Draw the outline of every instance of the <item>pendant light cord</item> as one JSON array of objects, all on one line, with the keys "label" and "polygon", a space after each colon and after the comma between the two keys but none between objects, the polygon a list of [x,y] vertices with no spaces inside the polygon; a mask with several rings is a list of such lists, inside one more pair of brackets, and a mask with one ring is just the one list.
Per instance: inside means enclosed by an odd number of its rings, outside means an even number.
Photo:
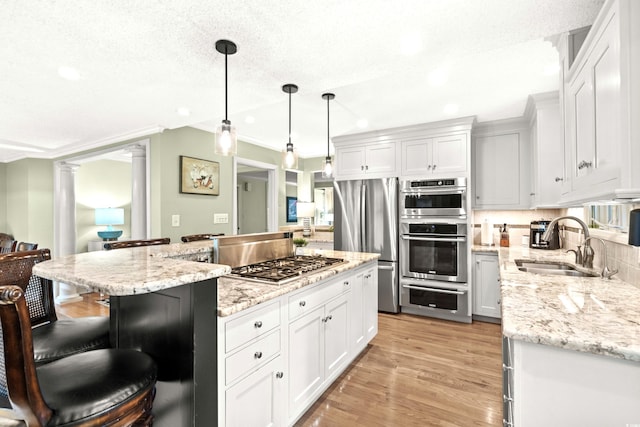
[{"label": "pendant light cord", "polygon": [[330,133],[330,116],[329,107],[330,97],[327,97],[327,157],[329,157]]},{"label": "pendant light cord", "polygon": [[227,106],[228,100],[227,95],[228,91],[227,82],[227,49],[225,46],[225,121],[228,121]]},{"label": "pendant light cord", "polygon": [[289,142],[291,145],[291,91],[289,91],[289,134],[288,132],[289,138]]}]

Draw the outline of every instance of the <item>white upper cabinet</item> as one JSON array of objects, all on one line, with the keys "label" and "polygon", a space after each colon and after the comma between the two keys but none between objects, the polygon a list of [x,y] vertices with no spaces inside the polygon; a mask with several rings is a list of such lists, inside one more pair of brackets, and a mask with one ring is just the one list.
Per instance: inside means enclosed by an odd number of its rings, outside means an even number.
[{"label": "white upper cabinet", "polygon": [[473,176],[472,185],[473,191],[472,208],[477,209],[529,209],[530,189],[529,131],[525,119],[508,120],[481,123],[474,128],[472,147],[473,169]]},{"label": "white upper cabinet", "polygon": [[525,117],[529,122],[530,129],[532,174],[531,179],[531,208],[552,208],[559,207],[563,185],[565,180],[564,163],[564,142],[559,97],[559,93],[557,91],[533,95],[529,96],[525,112]]},{"label": "white upper cabinet", "polygon": [[434,175],[443,176],[456,176],[460,175],[465,176],[467,171],[467,160],[468,144],[467,135],[463,133],[416,140],[401,141],[401,176],[406,177],[414,176],[419,177]]},{"label": "white upper cabinet", "polygon": [[333,138],[335,149],[335,180],[363,179],[387,177],[449,177],[468,176],[470,157],[469,143],[471,127],[475,119],[471,117],[457,119],[343,136]]},{"label": "white upper cabinet", "polygon": [[636,83],[640,70],[640,35],[636,29],[640,24],[640,11],[635,0],[612,0],[606,2],[587,36],[573,63],[569,66],[569,34],[560,39],[558,46],[563,67],[562,97],[564,112],[565,161],[565,182],[561,203],[570,204],[607,198],[632,198],[640,196],[640,172],[635,163],[640,156],[640,89]]}]

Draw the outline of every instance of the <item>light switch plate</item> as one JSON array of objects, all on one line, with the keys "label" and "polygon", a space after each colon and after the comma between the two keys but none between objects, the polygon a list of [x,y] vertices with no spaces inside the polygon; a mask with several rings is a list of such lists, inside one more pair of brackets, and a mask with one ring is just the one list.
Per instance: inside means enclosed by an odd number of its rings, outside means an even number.
[{"label": "light switch plate", "polygon": [[180,215],[172,215],[172,226],[175,227],[179,227],[180,225]]},{"label": "light switch plate", "polygon": [[228,223],[228,214],[224,213],[219,213],[221,214],[214,214],[214,224]]}]

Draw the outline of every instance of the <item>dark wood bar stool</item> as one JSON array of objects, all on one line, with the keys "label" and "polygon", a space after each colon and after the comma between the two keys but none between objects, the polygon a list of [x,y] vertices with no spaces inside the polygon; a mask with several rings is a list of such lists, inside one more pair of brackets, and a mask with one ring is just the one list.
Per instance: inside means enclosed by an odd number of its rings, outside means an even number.
[{"label": "dark wood bar stool", "polygon": [[11,252],[15,251],[16,246],[18,241],[6,239],[4,240],[0,240],[0,254],[10,253]]},{"label": "dark wood bar stool", "polygon": [[153,423],[152,407],[157,377],[157,366],[153,359],[145,353],[129,349],[104,349],[85,352],[60,359],[45,365],[37,366],[34,359],[31,323],[23,289],[19,286],[3,285],[0,289],[0,318],[2,326],[1,337],[5,344],[2,354],[6,370],[7,390],[13,412],[29,426],[149,426]]},{"label": "dark wood bar stool", "polygon": [[[109,318],[97,316],[58,320],[55,308],[52,282],[32,274],[33,264],[51,259],[49,249],[16,252],[0,255],[0,285],[17,285],[23,290],[27,304],[32,331],[34,360],[36,365],[43,365],[64,357],[91,350],[108,348],[110,344],[109,337]],[[0,407],[7,407],[5,386],[6,377],[4,373],[4,360],[0,360]],[[0,340],[0,351],[4,345]]]},{"label": "dark wood bar stool", "polygon": [[198,234],[182,236],[181,238],[182,242],[189,242],[205,240],[209,240],[217,236],[224,236],[224,233],[219,233],[217,234]]},{"label": "dark wood bar stool", "polygon": [[20,242],[16,245],[15,250],[17,252],[21,252],[23,251],[36,250],[38,246],[38,244],[36,243]]},{"label": "dark wood bar stool", "polygon": [[124,248],[140,247],[144,246],[161,245],[170,243],[170,238],[158,238],[154,239],[121,241],[108,242],[104,243],[104,249],[108,250]]}]

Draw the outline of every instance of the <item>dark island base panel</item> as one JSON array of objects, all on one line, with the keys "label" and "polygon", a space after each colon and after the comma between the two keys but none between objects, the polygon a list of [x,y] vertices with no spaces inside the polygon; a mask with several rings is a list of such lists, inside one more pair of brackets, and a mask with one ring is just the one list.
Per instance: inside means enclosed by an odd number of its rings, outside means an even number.
[{"label": "dark island base panel", "polygon": [[153,407],[154,427],[199,426],[212,426],[217,417],[217,278],[176,287],[153,293],[128,296],[111,297],[110,315],[111,319],[111,343],[117,348],[134,348],[150,354],[159,366],[157,392]]}]

